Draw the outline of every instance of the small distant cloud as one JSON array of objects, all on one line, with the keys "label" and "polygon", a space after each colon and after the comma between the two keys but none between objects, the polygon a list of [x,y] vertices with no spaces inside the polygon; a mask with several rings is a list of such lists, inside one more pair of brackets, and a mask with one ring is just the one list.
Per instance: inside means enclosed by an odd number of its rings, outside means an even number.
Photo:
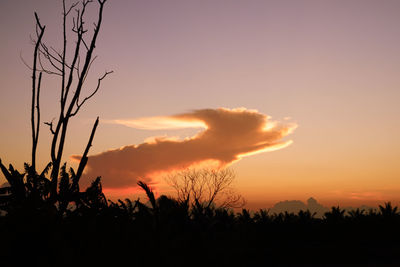
[{"label": "small distant cloud", "polygon": [[271,208],[270,212],[278,214],[286,211],[290,213],[294,213],[297,214],[300,210],[304,211],[308,210],[312,213],[315,213],[315,216],[320,218],[323,217],[324,213],[328,211],[329,211],[329,209],[320,204],[317,200],[311,197],[307,200],[307,204],[299,200],[290,200],[282,201],[277,203]]},{"label": "small distant cloud", "polygon": [[[331,211],[331,206],[329,207],[324,206],[318,202],[315,198],[311,197],[305,203],[299,200],[287,200],[276,203],[270,210],[270,214],[277,214],[287,212],[297,214],[300,210],[304,211],[308,210],[312,213],[315,213],[315,218],[320,218],[324,217],[325,213]],[[377,211],[377,207],[370,206],[363,204],[364,205],[348,206],[340,206],[341,209],[346,211],[345,215],[348,215],[348,212],[354,210],[358,209],[366,211],[373,210]]]},{"label": "small distant cloud", "polygon": [[[160,138],[152,138],[139,145],[130,145],[106,151],[89,157],[87,167],[82,180],[86,184],[98,176],[102,177],[103,186],[110,188],[125,188],[135,186],[139,179],[150,181],[152,176],[157,173],[168,172],[185,168],[206,162],[215,162],[220,166],[224,166],[238,160],[242,157],[273,150],[281,149],[291,144],[292,140],[281,140],[293,131],[297,126],[295,123],[270,121],[270,117],[255,110],[249,110],[244,108],[234,109],[220,108],[216,109],[206,109],[196,110],[192,112],[165,117],[156,117],[127,120],[115,120],[114,123],[140,129],[166,129],[199,128],[204,129],[192,137],[181,140],[164,137]],[[79,160],[81,156],[73,155],[72,159]]]},{"label": "small distant cloud", "polygon": [[364,201],[362,202],[371,201],[384,201],[387,197],[392,195],[398,193],[397,191],[393,193],[391,190],[385,190],[365,191],[361,190],[355,191],[348,191],[336,190],[332,192],[339,198],[356,201]]}]

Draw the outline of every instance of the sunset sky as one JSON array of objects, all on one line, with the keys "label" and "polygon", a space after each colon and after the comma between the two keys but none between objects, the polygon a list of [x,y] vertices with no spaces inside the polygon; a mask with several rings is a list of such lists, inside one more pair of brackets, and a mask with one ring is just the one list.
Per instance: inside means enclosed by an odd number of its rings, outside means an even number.
[{"label": "sunset sky", "polygon": [[[169,192],[161,176],[171,170],[210,160],[230,166],[236,173],[235,187],[245,198],[249,208],[269,207],[281,200],[306,200],[312,196],[324,205],[377,205],[387,201],[400,203],[400,1],[396,0],[248,0],[145,0],[109,0],[105,6],[104,19],[95,52],[98,56],[87,80],[88,94],[104,71],[114,70],[103,83],[100,91],[82,110],[70,125],[64,159],[72,166],[77,166],[73,159],[83,152],[96,116],[101,118],[91,150],[87,176],[104,175],[104,186],[110,196],[135,198],[137,193],[134,187],[139,176],[152,183],[159,193]],[[61,17],[62,1],[46,0],[0,0],[0,34],[2,42],[0,52],[0,157],[4,164],[12,164],[22,171],[23,162],[30,162],[31,136],[30,123],[31,71],[23,65],[20,55],[31,64],[33,47],[29,36],[34,34],[34,10],[38,13],[42,24],[46,25],[44,41],[56,48],[62,47]],[[44,75],[41,102],[42,121],[50,121],[57,116],[59,85],[56,77]],[[50,159],[48,126],[42,125],[39,140],[39,166],[43,167]],[[97,5],[93,3],[87,18],[87,28],[91,27]],[[263,153],[253,153],[260,150],[268,150]]]}]

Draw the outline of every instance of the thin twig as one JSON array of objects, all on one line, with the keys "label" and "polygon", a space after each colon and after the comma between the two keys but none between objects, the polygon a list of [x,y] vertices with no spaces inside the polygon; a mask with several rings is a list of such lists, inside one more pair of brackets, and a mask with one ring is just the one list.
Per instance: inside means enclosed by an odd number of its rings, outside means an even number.
[{"label": "thin twig", "polygon": [[77,97],[76,105],[77,107],[75,111],[70,114],[71,117],[76,115],[81,107],[84,103],[95,95],[99,89],[101,84],[101,81],[108,75],[112,73],[113,73],[113,71],[109,71],[109,72],[106,71],[103,75],[103,76],[98,79],[98,81],[97,85],[95,89],[89,96],[85,97],[83,101],[80,103],[77,101],[79,100]]},{"label": "thin twig", "polygon": [[55,132],[53,128],[53,125],[54,117],[51,122],[44,122],[45,125],[48,125],[50,130],[53,135],[55,134]]}]

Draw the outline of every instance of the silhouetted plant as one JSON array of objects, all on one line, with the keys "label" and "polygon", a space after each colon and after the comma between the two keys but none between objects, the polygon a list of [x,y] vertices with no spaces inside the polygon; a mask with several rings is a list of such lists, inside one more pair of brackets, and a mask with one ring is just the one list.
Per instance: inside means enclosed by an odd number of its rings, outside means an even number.
[{"label": "silhouetted plant", "polygon": [[85,192],[79,194],[81,195],[79,204],[78,205],[78,209],[83,207],[95,211],[100,211],[103,209],[107,208],[108,204],[104,194],[103,194],[102,190],[102,186],[100,181],[100,177],[96,178],[92,183],[91,186],[88,187]]},{"label": "silhouetted plant", "polygon": [[214,216],[217,222],[217,224],[216,222],[217,227],[225,229],[231,229],[235,222],[236,218],[234,213],[233,210],[224,208],[217,208],[219,209],[215,209],[215,214]]},{"label": "silhouetted plant", "polygon": [[151,188],[145,183],[141,181],[139,181],[138,184],[145,192],[151,204],[153,210],[156,214],[158,207],[157,209],[157,205],[155,197],[153,192]]},{"label": "silhouetted plant", "polygon": [[375,209],[370,208],[367,213],[367,216],[370,217],[375,217],[379,215]]},{"label": "silhouetted plant", "polygon": [[311,213],[309,210],[303,211],[304,210],[300,210],[297,215],[300,223],[310,223],[314,221],[314,218],[316,214],[316,212]]},{"label": "silhouetted plant", "polygon": [[260,209],[256,212],[255,213],[253,218],[256,223],[263,224],[271,222],[271,216],[269,214],[269,210],[264,209]]},{"label": "silhouetted plant", "polygon": [[363,209],[357,208],[357,209],[348,211],[349,216],[350,220],[354,221],[359,222],[366,216],[365,214],[365,210]]},{"label": "silhouetted plant", "polygon": [[14,169],[10,163],[8,170],[3,166],[0,160],[0,166],[3,173],[7,180],[9,185],[1,189],[0,194],[0,208],[8,212],[12,209],[25,209],[29,208],[34,209],[40,209],[44,207],[45,203],[48,199],[50,191],[50,181],[45,176],[51,167],[51,163],[47,165],[40,175],[36,173],[31,165],[25,163],[25,172],[21,173]]},{"label": "silhouetted plant", "polygon": [[240,208],[244,206],[245,202],[243,197],[232,188],[232,184],[235,178],[234,170],[228,169],[207,169],[205,168],[200,170],[192,169],[188,169],[176,172],[170,175],[165,178],[168,184],[174,188],[176,192],[178,201],[179,201],[193,207],[198,211],[209,208],[213,205],[218,205],[219,207],[232,208]]},{"label": "silhouetted plant", "polygon": [[387,219],[392,218],[393,218],[399,215],[399,213],[397,211],[398,207],[393,207],[391,204],[391,202],[385,202],[384,205],[385,206],[379,205],[379,209],[382,216]]},{"label": "silhouetted plant", "polygon": [[[286,212],[273,215],[269,215],[267,210],[259,210],[252,215],[249,210],[243,209],[235,214],[232,210],[213,206],[208,207],[200,204],[189,209],[180,201],[164,195],[156,198],[150,186],[144,183],[139,183],[149,199],[148,204],[144,204],[138,199],[134,201],[129,200],[106,203],[98,178],[87,191],[79,193],[81,203],[74,208],[69,208],[59,220],[49,219],[51,212],[47,211],[49,215],[43,218],[49,222],[46,227],[58,221],[57,227],[53,227],[49,233],[56,233],[55,236],[61,236],[54,244],[68,248],[73,251],[72,247],[78,246],[77,250],[87,251],[77,257],[92,263],[91,253],[104,253],[110,256],[110,262],[115,261],[115,255],[128,255],[134,250],[142,259],[156,255],[166,262],[184,266],[186,261],[197,257],[202,250],[202,260],[219,263],[236,259],[237,261],[270,251],[268,258],[269,262],[290,263],[293,259],[298,263],[320,263],[324,262],[335,263],[358,259],[353,255],[362,255],[367,260],[377,261],[378,250],[372,244],[385,242],[390,263],[395,258],[389,250],[396,248],[395,240],[400,237],[399,225],[375,218],[384,218],[383,213],[365,213],[361,210],[350,211],[347,218],[343,209],[334,206],[323,219],[318,219],[309,211],[301,211],[297,214]],[[65,171],[63,166],[60,175],[60,197],[71,188],[73,173]],[[339,260],[329,259],[327,251],[333,248],[343,255]],[[386,203],[381,207],[390,214],[396,214],[397,208]],[[28,231],[35,231],[44,222],[40,220]],[[311,250],[316,256],[311,259],[306,257]],[[292,259],[284,258],[287,253],[297,256]],[[265,263],[265,257],[259,258],[254,262]],[[353,218],[363,218],[361,225],[357,223]],[[121,261],[126,256],[118,256],[117,261]],[[68,243],[71,238],[78,241],[71,241],[72,246]],[[368,252],[359,251],[365,247]],[[24,225],[22,220],[16,225]],[[351,256],[348,250],[355,251]],[[53,241],[54,237],[45,236]],[[2,221],[0,216],[0,227]]]},{"label": "silhouetted plant", "polygon": [[53,164],[49,163],[39,176],[29,164],[25,163],[25,172],[21,173],[14,169],[11,163],[8,171],[3,165],[2,172],[7,178],[10,186],[3,187],[0,191],[0,209],[9,212],[27,212],[27,210],[47,210],[52,209],[55,213],[56,209],[60,215],[63,215],[69,205],[73,204],[75,209],[79,209],[83,207],[88,208],[94,208],[98,209],[107,203],[101,187],[100,178],[97,178],[85,192],[79,192],[79,187],[74,170],[71,167],[69,175],[66,171],[65,163],[60,170],[60,180],[57,201],[54,206],[54,201],[50,200],[51,183],[49,179],[45,177]]},{"label": "silhouetted plant", "polygon": [[345,217],[345,210],[339,208],[341,207],[338,206],[336,207],[332,207],[330,212],[326,212],[324,215],[326,219],[327,222],[336,223],[343,221],[344,221]]},{"label": "silhouetted plant", "polygon": [[241,213],[239,213],[237,214],[237,218],[240,223],[248,224],[253,222],[253,220],[251,216],[250,211],[247,209],[242,209]]},{"label": "silhouetted plant", "polygon": [[298,216],[296,216],[296,214],[292,212],[288,212],[286,211],[282,214],[284,214],[283,219],[284,222],[287,223],[296,223],[298,220]]},{"label": "silhouetted plant", "polygon": [[[61,2],[63,7],[62,19],[63,23],[63,46],[60,52],[43,42],[46,26],[41,24],[39,17],[35,11],[36,29],[36,39],[31,39],[34,45],[33,56],[33,62],[31,66],[24,62],[32,71],[31,129],[32,139],[31,164],[25,164],[25,173],[20,173],[10,164],[8,169],[0,162],[0,168],[10,185],[0,190],[0,207],[9,210],[19,207],[35,209],[41,209],[50,205],[54,209],[58,208],[60,215],[64,213],[72,201],[77,209],[83,205],[98,208],[107,204],[101,188],[100,179],[96,179],[85,192],[79,192],[79,181],[88,160],[87,156],[90,148],[99,122],[99,117],[94,123],[90,136],[76,172],[72,169],[67,174],[65,165],[61,165],[68,126],[70,119],[76,115],[84,104],[98,92],[102,81],[110,72],[106,72],[97,81],[97,85],[89,96],[82,97],[83,88],[91,66],[95,58],[93,55],[102,21],[104,4],[108,0],[97,0],[98,6],[97,20],[94,24],[94,31],[92,36],[86,40],[87,32],[84,16],[92,0],[82,0],[80,9],[77,2],[66,8],[65,0]],[[60,109],[56,122],[46,122],[53,137],[51,144],[51,161],[39,175],[37,171],[36,157],[41,119],[40,106],[40,93],[43,73],[60,77]],[[77,39],[72,48],[72,60],[67,58],[67,20],[72,10],[76,11],[76,15],[73,20],[72,31]],[[49,179],[44,176],[51,171]],[[84,60],[80,62],[83,55]]]},{"label": "silhouetted plant", "polygon": [[[34,46],[32,67],[24,62],[32,71],[32,96],[31,107],[32,159],[31,165],[25,168],[27,173],[27,181],[23,187],[22,176],[11,167],[7,170],[0,160],[0,166],[10,185],[12,198],[23,198],[24,190],[24,186],[31,187],[27,189],[32,191],[30,197],[36,194],[43,195],[44,192],[37,193],[38,186],[35,184],[43,182],[43,176],[36,175],[36,154],[39,137],[40,123],[40,106],[39,102],[42,77],[43,73],[59,76],[61,79],[60,109],[58,118],[54,127],[53,121],[45,123],[50,126],[50,131],[53,136],[51,147],[51,153],[50,197],[54,204],[58,199],[58,191],[60,170],[69,120],[77,114],[84,103],[95,95],[100,87],[102,80],[112,72],[107,72],[99,79],[96,87],[91,94],[82,99],[81,95],[84,84],[93,61],[93,54],[100,29],[102,21],[103,9],[106,0],[98,0],[99,7],[98,16],[90,42],[86,43],[85,38],[87,31],[85,28],[84,16],[87,6],[94,1],[88,0],[83,0],[81,9],[76,9],[76,15],[72,29],[77,38],[72,54],[73,56],[71,63],[67,58],[67,45],[66,20],[72,10],[77,7],[78,3],[74,3],[68,8],[63,0],[63,47],[60,53],[53,48],[46,45],[43,41],[46,26],[41,24],[38,16],[35,11],[36,27],[36,40],[33,40]],[[79,181],[85,167],[87,160],[87,155],[91,146],[98,123],[98,117],[93,126],[91,134],[85,150],[81,159],[77,172],[74,176],[75,180]],[[81,48],[85,46],[84,61],[80,66]],[[50,168],[46,167],[42,173],[47,172]],[[74,79],[76,79],[76,85],[73,90]]]}]

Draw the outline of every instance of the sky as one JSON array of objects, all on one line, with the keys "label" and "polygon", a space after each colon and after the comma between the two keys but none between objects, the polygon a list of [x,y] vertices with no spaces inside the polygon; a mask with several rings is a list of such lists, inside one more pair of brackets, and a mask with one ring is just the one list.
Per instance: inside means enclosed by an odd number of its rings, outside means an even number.
[{"label": "sky", "polygon": [[[96,116],[101,118],[91,150],[86,176],[102,173],[106,192],[111,196],[135,197],[137,176],[141,176],[158,188],[160,194],[169,192],[159,174],[186,167],[194,162],[215,161],[234,170],[236,174],[235,187],[246,198],[248,208],[269,207],[281,200],[308,200],[311,196],[324,205],[378,205],[385,201],[400,202],[400,104],[400,2],[396,0],[290,0],[261,1],[183,0],[149,0],[143,1],[109,0],[105,6],[103,23],[95,51],[98,56],[87,79],[86,93],[90,93],[98,78],[106,71],[115,71],[103,81],[101,89],[70,124],[64,158],[72,167],[83,152]],[[44,41],[56,48],[61,47],[61,1],[47,0],[1,0],[0,5],[0,34],[3,40],[0,51],[0,157],[5,164],[11,163],[20,170],[30,159],[30,112],[31,74],[21,61],[31,62],[33,48],[29,36],[34,34],[34,10],[46,28]],[[41,102],[42,121],[50,121],[57,115],[59,84],[56,77],[44,75]],[[50,131],[42,124],[39,137],[38,164],[43,167],[50,158]],[[89,28],[96,12],[96,4],[92,3],[87,19]],[[115,174],[116,165],[126,173]],[[266,153],[252,153],[261,150]]]}]

